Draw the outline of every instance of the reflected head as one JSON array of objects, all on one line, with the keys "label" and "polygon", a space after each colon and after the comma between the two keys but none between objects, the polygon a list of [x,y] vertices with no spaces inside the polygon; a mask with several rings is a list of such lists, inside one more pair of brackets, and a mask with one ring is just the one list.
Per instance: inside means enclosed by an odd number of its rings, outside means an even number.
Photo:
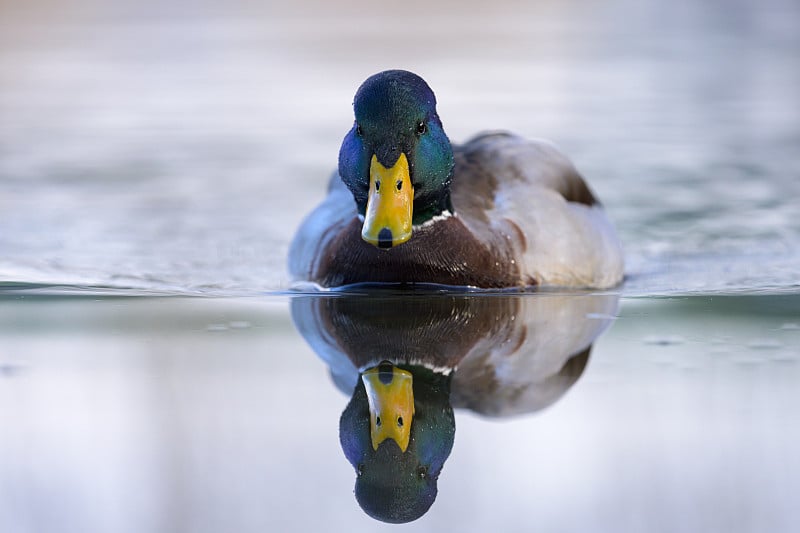
[{"label": "reflected head", "polygon": [[340,420],[340,441],[345,455],[356,471],[355,496],[363,510],[372,518],[391,523],[403,523],[417,519],[429,509],[437,495],[437,479],[452,448],[455,430],[455,420],[449,402],[449,388],[450,378],[419,367],[408,369],[413,373],[414,415],[410,423],[410,434],[405,452],[395,439],[387,438],[374,446],[371,434],[371,416],[368,395],[363,380],[359,380],[352,397]]}]

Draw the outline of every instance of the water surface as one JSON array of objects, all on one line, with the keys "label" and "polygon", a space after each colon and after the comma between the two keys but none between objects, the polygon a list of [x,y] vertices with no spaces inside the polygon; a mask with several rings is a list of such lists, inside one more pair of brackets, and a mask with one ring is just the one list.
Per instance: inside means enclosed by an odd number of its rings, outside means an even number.
[{"label": "water surface", "polygon": [[[449,400],[455,409],[455,440],[438,481],[437,502],[407,530],[788,532],[798,530],[800,346],[800,156],[800,10],[793,0],[742,1],[466,2],[437,5],[413,0],[391,10],[361,2],[298,2],[283,6],[231,1],[224,8],[183,3],[78,1],[68,6],[44,0],[0,6],[0,529],[4,532],[374,531],[383,525],[362,513],[353,495],[355,473],[339,446],[339,422],[360,370],[342,347],[372,345],[425,355],[425,347],[474,347],[454,376]],[[307,318],[322,306],[334,305],[340,317],[375,317],[376,305],[404,309],[397,301],[355,296],[340,308],[342,295],[291,294],[285,265],[288,245],[299,220],[321,200],[342,138],[352,122],[351,96],[364,77],[387,68],[407,68],[424,76],[436,92],[446,131],[458,143],[480,130],[502,128],[555,141],[574,160],[608,210],[625,243],[627,281],[609,294],[545,292],[521,295],[425,295],[406,320],[396,320],[374,344],[357,335],[334,335]],[[455,311],[426,328],[415,321],[451,305]],[[491,345],[475,333],[514,332]],[[425,342],[414,346],[401,341],[404,326]],[[496,319],[496,329],[474,326],[481,315]]]},{"label": "water surface", "polygon": [[[294,330],[286,299],[78,298],[4,298],[0,304],[0,519],[4,531],[240,531],[375,530],[381,524],[363,514],[352,494],[356,474],[339,447],[339,418],[348,400],[330,377],[331,369]],[[792,531],[800,521],[794,497],[798,490],[798,418],[800,366],[800,305],[794,296],[699,297],[624,300],[616,320],[604,314],[576,315],[574,320],[614,322],[610,330],[596,342],[580,375],[541,409],[478,413],[456,398],[455,442],[439,479],[439,495],[428,514],[405,527],[414,530],[603,531]],[[535,342],[535,329],[530,329],[527,343]]]}]

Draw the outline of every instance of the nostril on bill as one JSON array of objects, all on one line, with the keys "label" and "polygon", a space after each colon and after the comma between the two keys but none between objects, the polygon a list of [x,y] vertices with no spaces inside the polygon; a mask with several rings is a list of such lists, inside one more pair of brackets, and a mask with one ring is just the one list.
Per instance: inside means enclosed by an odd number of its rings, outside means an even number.
[{"label": "nostril on bill", "polygon": [[392,231],[388,228],[382,228],[378,235],[378,248],[388,248],[392,247],[393,243],[393,236]]}]

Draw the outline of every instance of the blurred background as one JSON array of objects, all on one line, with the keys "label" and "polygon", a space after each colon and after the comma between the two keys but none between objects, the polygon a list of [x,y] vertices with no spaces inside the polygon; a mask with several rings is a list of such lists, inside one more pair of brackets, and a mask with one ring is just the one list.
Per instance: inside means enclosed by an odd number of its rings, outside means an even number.
[{"label": "blurred background", "polygon": [[412,0],[388,6],[367,2],[297,2],[1,1],[0,6],[0,280],[226,293],[287,288],[285,254],[298,222],[323,196],[327,178],[336,166],[339,143],[352,122],[352,96],[365,77],[386,68],[405,68],[424,76],[438,95],[440,113],[451,140],[459,142],[484,129],[508,129],[525,136],[550,138],[571,156],[606,205],[626,244],[630,294],[798,287],[800,223],[795,210],[800,191],[800,7],[795,0],[674,0],[430,2]]},{"label": "blurred background", "polygon": [[[440,479],[438,500],[427,515],[407,528],[418,531],[464,531],[791,532],[798,531],[800,363],[800,2],[793,0],[611,0],[398,2],[310,1],[0,0],[0,532],[5,533],[62,532],[373,531],[380,525],[362,513],[351,494],[355,475],[338,447],[338,418],[347,401],[329,379],[328,369],[295,331],[288,313],[286,250],[299,221],[323,198],[342,138],[352,123],[352,96],[365,77],[388,68],[406,68],[424,76],[436,93],[449,138],[458,143],[485,129],[503,129],[552,140],[570,156],[603,201],[624,242],[628,277],[617,316],[584,316],[614,323],[594,347],[584,375],[560,401],[541,413],[501,423],[458,411],[456,445]],[[127,298],[154,294],[252,296],[247,298]]]}]

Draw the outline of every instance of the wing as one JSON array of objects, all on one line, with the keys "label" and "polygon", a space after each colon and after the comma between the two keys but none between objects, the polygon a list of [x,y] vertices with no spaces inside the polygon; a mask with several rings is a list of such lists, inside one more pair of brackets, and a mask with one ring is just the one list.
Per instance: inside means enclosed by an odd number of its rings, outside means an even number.
[{"label": "wing", "polygon": [[623,273],[622,249],[613,226],[595,196],[569,159],[550,143],[539,140],[527,140],[505,133],[489,133],[477,137],[456,149],[456,177],[453,182],[452,196],[455,209],[478,237],[488,242],[505,238],[513,241],[524,278],[541,285],[605,288],[614,286],[621,281]]}]

